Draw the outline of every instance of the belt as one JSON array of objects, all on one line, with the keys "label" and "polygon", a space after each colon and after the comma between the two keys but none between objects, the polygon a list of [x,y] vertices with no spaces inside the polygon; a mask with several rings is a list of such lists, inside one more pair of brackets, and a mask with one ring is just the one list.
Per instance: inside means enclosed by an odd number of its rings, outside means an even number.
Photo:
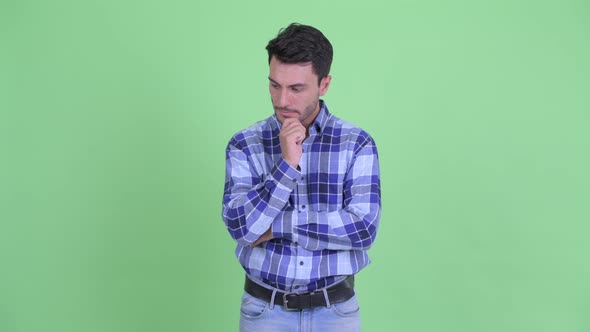
[{"label": "belt", "polygon": [[[304,293],[290,293],[277,291],[274,298],[274,304],[283,306],[288,310],[300,310],[318,307],[327,307],[324,291],[320,289],[312,292]],[[345,302],[354,296],[354,276],[352,275],[341,282],[326,289],[327,296],[330,304]],[[264,287],[252,281],[246,276],[245,287],[245,291],[249,294],[254,297],[270,303],[274,291]]]}]

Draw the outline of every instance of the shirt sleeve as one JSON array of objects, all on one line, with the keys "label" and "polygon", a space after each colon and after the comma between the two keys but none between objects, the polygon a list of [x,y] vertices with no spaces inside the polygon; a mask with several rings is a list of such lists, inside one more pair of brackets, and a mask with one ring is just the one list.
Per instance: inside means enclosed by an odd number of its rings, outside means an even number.
[{"label": "shirt sleeve", "polygon": [[296,179],[300,177],[300,173],[281,158],[269,174],[259,174],[255,168],[248,149],[243,149],[238,140],[232,139],[229,143],[226,150],[226,176],[223,202],[222,217],[231,236],[240,244],[244,246],[251,245],[265,232],[269,229],[275,219],[282,219],[283,214],[293,209],[289,204],[289,198],[297,183]]},{"label": "shirt sleeve", "polygon": [[339,250],[366,250],[371,246],[376,236],[381,214],[381,200],[379,167],[377,149],[372,139],[368,137],[359,147],[354,156],[345,178],[344,185],[344,201],[341,209],[334,211],[287,211],[273,223],[273,236],[288,238],[309,250],[320,250],[324,249]]}]

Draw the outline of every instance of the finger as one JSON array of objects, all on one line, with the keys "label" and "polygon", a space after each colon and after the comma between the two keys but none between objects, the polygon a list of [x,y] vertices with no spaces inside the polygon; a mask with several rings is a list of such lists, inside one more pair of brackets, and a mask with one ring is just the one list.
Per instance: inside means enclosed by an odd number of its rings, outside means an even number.
[{"label": "finger", "polygon": [[290,127],[292,128],[287,128],[281,133],[285,136],[296,135],[303,135],[305,134],[305,130],[304,128],[296,127]]},{"label": "finger", "polygon": [[285,136],[285,138],[286,142],[290,142],[299,144],[305,139],[305,135],[303,135],[300,133],[295,132]]},{"label": "finger", "polygon": [[282,128],[289,128],[295,125],[301,125],[301,122],[296,118],[288,118],[283,121]]},{"label": "finger", "polygon": [[291,131],[299,131],[304,133],[306,130],[304,126],[299,122],[295,123],[292,122],[283,127],[281,131],[286,131],[284,132]]},{"label": "finger", "polygon": [[300,138],[305,136],[305,130],[301,130],[300,128],[289,128],[282,132],[281,131],[281,136],[288,139],[291,138],[299,137]]},{"label": "finger", "polygon": [[287,118],[283,121],[282,126],[283,128],[288,127],[294,123],[298,119],[294,118]]}]

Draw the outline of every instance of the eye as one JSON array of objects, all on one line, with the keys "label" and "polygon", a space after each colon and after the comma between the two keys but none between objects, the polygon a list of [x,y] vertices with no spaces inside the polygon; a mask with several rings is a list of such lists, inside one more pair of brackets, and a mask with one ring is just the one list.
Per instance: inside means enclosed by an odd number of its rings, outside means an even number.
[{"label": "eye", "polygon": [[279,87],[278,84],[274,83],[270,83],[271,87],[275,89],[277,89]]},{"label": "eye", "polygon": [[298,93],[302,91],[303,89],[300,87],[292,87],[291,90],[292,91],[296,93]]}]

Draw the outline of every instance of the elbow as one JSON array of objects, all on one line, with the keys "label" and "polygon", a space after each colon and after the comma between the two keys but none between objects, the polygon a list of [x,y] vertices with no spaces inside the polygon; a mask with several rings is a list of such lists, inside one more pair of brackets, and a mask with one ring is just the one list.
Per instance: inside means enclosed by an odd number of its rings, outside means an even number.
[{"label": "elbow", "polygon": [[378,224],[379,218],[379,214],[378,214],[372,218],[365,218],[359,221],[357,227],[358,231],[350,235],[352,242],[354,248],[360,250],[367,250],[371,248],[376,238],[377,234]]},{"label": "elbow", "polygon": [[232,239],[240,245],[245,247],[249,246],[255,242],[257,238],[252,233],[247,225],[245,216],[238,213],[233,209],[229,209],[223,208],[222,218],[226,226],[228,232]]},{"label": "elbow", "polygon": [[370,232],[367,230],[363,230],[363,232],[360,232],[353,240],[353,247],[358,250],[367,250],[371,248],[375,240],[376,236],[376,232]]}]

